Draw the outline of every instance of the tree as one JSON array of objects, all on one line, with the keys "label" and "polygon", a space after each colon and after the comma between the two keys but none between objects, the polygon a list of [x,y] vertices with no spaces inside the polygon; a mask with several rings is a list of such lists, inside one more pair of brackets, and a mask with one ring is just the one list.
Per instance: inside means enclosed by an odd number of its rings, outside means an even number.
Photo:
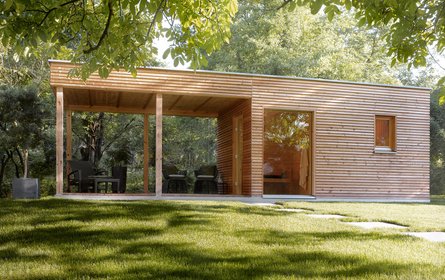
[{"label": "tree", "polygon": [[239,2],[239,11],[232,26],[232,37],[231,42],[209,56],[209,62],[208,69],[223,71],[230,71],[308,77],[398,84],[399,82],[390,68],[390,62],[384,51],[384,42],[381,35],[383,31],[377,28],[370,29],[356,27],[356,21],[350,13],[345,13],[329,22],[328,18],[322,14],[312,15],[307,7],[299,7],[292,12],[287,9],[279,9],[282,0],[268,1],[251,1],[247,0]]},{"label": "tree", "polygon": [[229,40],[231,19],[237,11],[236,0],[204,0],[200,1],[168,0],[115,0],[95,1],[73,0],[48,0],[38,1],[16,0],[5,0],[0,3],[0,39],[4,46],[13,48],[19,56],[38,55],[38,49],[42,44],[55,57],[57,52],[70,48],[69,59],[75,63],[85,63],[71,73],[86,78],[97,70],[101,77],[107,77],[111,70],[123,68],[136,75],[136,67],[146,65],[157,51],[153,45],[154,39],[164,36],[172,43],[163,56],[171,56],[174,60],[175,65],[189,60],[194,67],[206,63],[204,54],[212,52],[220,47],[223,42]]},{"label": "tree", "polygon": [[216,119],[214,118],[186,117],[169,116],[163,118],[163,159],[166,164],[175,164],[178,168],[192,171],[197,169],[202,165],[216,163]]},{"label": "tree", "polygon": [[[283,0],[281,8],[288,6],[290,10],[294,10],[297,5],[309,5],[312,14],[316,14],[323,8],[324,12],[330,20],[346,10],[353,12],[358,21],[358,26],[376,27],[387,26],[383,35],[386,40],[386,45],[387,54],[392,60],[392,66],[398,62],[407,64],[409,69],[412,66],[416,67],[427,65],[427,56],[432,56],[430,49],[434,47],[438,54],[442,54],[445,49],[445,0],[397,0],[380,1],[358,0]],[[438,86],[445,84],[445,76],[438,81]],[[441,89],[442,95],[445,94],[445,89]],[[445,100],[443,96],[441,101]]]},{"label": "tree", "polygon": [[111,149],[115,153],[121,153],[120,148],[112,145],[116,143],[129,143],[128,139],[126,139],[126,132],[130,130],[134,126],[135,116],[127,115],[126,114],[98,113],[80,112],[73,115],[74,150],[73,154],[84,160],[90,161],[95,167],[99,167],[101,163],[101,160],[105,153]]},{"label": "tree", "polygon": [[[46,117],[46,113],[39,97],[36,87],[16,88],[3,86],[0,90],[0,112],[3,112],[0,116],[0,140],[1,150],[5,151],[9,158],[14,163],[16,170],[16,176],[19,177],[21,173],[25,179],[28,174],[28,158],[29,150],[38,146],[41,141],[44,128],[44,120]],[[17,155],[19,163],[15,161],[13,154]],[[0,187],[3,178],[0,176]],[[0,173],[3,176],[4,169]]]},{"label": "tree", "polygon": [[431,193],[436,194],[445,194],[445,123],[445,106],[439,104],[439,90],[434,90],[431,97],[430,111],[431,117],[430,135],[430,139],[431,167]]}]

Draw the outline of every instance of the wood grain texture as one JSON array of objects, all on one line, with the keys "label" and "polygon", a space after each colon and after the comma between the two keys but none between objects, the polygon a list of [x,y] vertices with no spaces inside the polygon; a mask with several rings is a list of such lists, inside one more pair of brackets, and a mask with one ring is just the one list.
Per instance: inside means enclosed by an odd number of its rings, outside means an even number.
[{"label": "wood grain texture", "polygon": [[217,157],[218,169],[222,176],[224,182],[228,184],[228,189],[230,194],[234,193],[233,184],[233,161],[232,157],[233,153],[233,118],[242,115],[243,121],[243,143],[242,172],[243,176],[242,181],[242,195],[251,195],[251,186],[252,182],[251,175],[252,170],[251,165],[251,103],[249,99],[241,102],[229,110],[218,117],[217,138]]},{"label": "wood grain texture", "polygon": [[[315,112],[314,123],[314,196],[319,197],[346,198],[429,199],[429,95],[427,89],[404,88],[328,82],[324,81],[299,81],[276,78],[269,79],[253,78],[252,113],[252,194],[262,194],[262,146],[264,125],[263,112],[264,108],[272,108],[296,110],[310,110]],[[397,153],[379,154],[374,152],[374,124],[376,115],[385,115],[396,116],[397,145]]]},{"label": "wood grain texture", "polygon": [[[232,173],[232,117],[237,114],[243,114],[243,183],[242,194],[260,197],[263,193],[263,148],[264,108],[309,111],[314,112],[313,159],[313,194],[318,197],[346,198],[429,199],[429,90],[422,88],[376,85],[321,80],[209,72],[153,69],[139,69],[136,79],[124,71],[111,73],[108,79],[104,80],[95,75],[86,81],[71,79],[66,76],[73,65],[65,62],[51,62],[51,86],[55,89],[62,86],[67,93],[64,105],[71,110],[109,110],[113,112],[140,113],[158,113],[157,126],[162,124],[159,114],[176,114],[218,117],[218,167],[231,191]],[[376,153],[374,149],[375,115],[396,116],[396,153]],[[157,174],[157,189],[163,173]],[[157,145],[157,165],[163,165],[159,159]],[[157,142],[162,137],[157,129]]]},{"label": "wood grain texture", "polygon": [[[69,162],[72,158],[72,113],[70,110],[66,110],[65,116],[66,120],[66,146],[65,150],[66,154],[66,166],[65,171],[66,169],[66,174],[69,174],[71,172],[71,168]],[[63,174],[62,177],[63,179]]]},{"label": "wood grain texture", "polygon": [[156,132],[155,139],[156,147],[155,145],[156,156],[155,160],[156,160],[155,164],[156,168],[156,181],[155,192],[157,196],[162,195],[162,183],[163,179],[162,170],[162,126],[163,105],[162,107],[163,99],[163,95],[159,93],[156,96]]},{"label": "wood grain texture", "polygon": [[144,135],[143,139],[144,143],[144,164],[143,168],[144,184],[144,193],[148,193],[149,181],[149,116],[148,114],[144,114]]},{"label": "wood grain texture", "polygon": [[63,107],[64,102],[63,89],[62,87],[57,87],[56,90],[56,194],[63,194],[63,178],[64,174],[63,169],[63,155],[64,147],[63,143],[64,133],[64,105]]}]

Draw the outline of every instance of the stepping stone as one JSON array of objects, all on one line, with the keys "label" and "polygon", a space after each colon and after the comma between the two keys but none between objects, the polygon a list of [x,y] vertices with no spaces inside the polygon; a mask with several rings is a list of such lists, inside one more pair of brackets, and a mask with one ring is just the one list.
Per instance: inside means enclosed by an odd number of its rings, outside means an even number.
[{"label": "stepping stone", "polygon": [[247,205],[256,206],[264,207],[277,206],[277,204],[271,203],[246,203]]},{"label": "stepping stone", "polygon": [[393,224],[389,223],[381,222],[346,222],[346,224],[348,224],[366,229],[383,228],[396,228],[403,229],[408,227]]},{"label": "stepping stone", "polygon": [[307,214],[309,215],[305,215],[307,216],[315,218],[324,219],[339,219],[346,218],[346,216],[333,214]]},{"label": "stepping stone", "polygon": [[276,209],[276,211],[285,212],[293,212],[297,213],[300,212],[304,212],[308,210],[300,209],[292,209],[282,208],[278,208],[280,209]]},{"label": "stepping stone", "polygon": [[425,239],[432,242],[445,242],[445,232],[406,232],[402,233],[402,234],[416,237]]}]

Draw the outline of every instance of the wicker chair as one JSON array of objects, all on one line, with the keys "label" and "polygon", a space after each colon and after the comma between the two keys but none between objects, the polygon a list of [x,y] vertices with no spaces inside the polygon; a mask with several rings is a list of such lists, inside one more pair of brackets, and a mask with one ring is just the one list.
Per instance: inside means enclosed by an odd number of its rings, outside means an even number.
[{"label": "wicker chair", "polygon": [[183,170],[179,170],[176,166],[172,165],[165,165],[167,166],[163,166],[163,178],[164,176],[163,188],[162,192],[165,193],[187,193],[187,183],[186,181],[187,171]]},{"label": "wicker chair", "polygon": [[95,170],[92,165],[89,161],[69,160],[68,163],[70,167],[71,171],[68,175],[68,192],[71,192],[73,186],[77,187],[77,192],[87,192],[92,191],[92,185],[89,176],[106,174],[106,171],[100,170]]},{"label": "wicker chair", "polygon": [[196,179],[195,184],[194,193],[198,193],[201,194],[205,193],[212,194],[216,194],[218,193],[217,184],[217,177],[218,173],[217,168],[215,165],[207,165],[205,166],[201,166],[199,170],[195,170],[195,175]]}]

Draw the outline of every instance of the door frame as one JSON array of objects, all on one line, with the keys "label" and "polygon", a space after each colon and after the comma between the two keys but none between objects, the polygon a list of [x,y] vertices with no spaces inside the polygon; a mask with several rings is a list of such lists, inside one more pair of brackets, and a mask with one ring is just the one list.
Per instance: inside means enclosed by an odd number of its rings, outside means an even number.
[{"label": "door frame", "polygon": [[[315,182],[316,174],[315,168],[316,164],[316,131],[317,127],[316,122],[317,118],[317,110],[312,107],[289,106],[264,105],[262,109],[262,146],[261,161],[264,165],[264,135],[265,131],[264,126],[265,111],[270,110],[280,111],[301,112],[310,112],[312,116],[311,121],[312,126],[311,133],[310,163],[310,184],[311,190],[310,195],[315,197],[316,191],[316,180]],[[268,194],[264,194],[264,171],[265,170],[261,169],[262,179],[262,185],[263,197],[290,197],[301,196],[299,195],[290,195],[282,194],[276,195]],[[303,196],[308,196],[306,195],[300,195]]]}]

